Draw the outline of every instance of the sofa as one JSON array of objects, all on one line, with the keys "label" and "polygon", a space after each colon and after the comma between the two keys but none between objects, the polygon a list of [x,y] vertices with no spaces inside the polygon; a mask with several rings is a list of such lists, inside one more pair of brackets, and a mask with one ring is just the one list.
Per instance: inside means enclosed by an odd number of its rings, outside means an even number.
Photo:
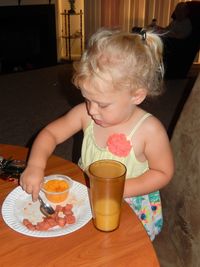
[{"label": "sofa", "polygon": [[163,230],[153,243],[157,253],[161,266],[162,267],[200,267],[200,259],[199,255],[200,251],[200,172],[200,89],[200,72],[194,85],[191,93],[184,106],[173,133],[171,143],[175,160],[175,173],[173,179],[165,188],[161,190],[161,194],[163,206],[164,224]]},{"label": "sofa", "polygon": [[[187,38],[183,39],[179,39],[171,38],[163,36],[162,38],[164,43],[164,53],[163,57],[165,66],[165,79],[178,79],[186,77],[191,66],[195,58],[199,51],[200,47],[200,1],[187,1],[186,3],[188,11],[188,15],[192,25],[192,32]],[[172,19],[176,18],[174,10],[172,14]]]}]

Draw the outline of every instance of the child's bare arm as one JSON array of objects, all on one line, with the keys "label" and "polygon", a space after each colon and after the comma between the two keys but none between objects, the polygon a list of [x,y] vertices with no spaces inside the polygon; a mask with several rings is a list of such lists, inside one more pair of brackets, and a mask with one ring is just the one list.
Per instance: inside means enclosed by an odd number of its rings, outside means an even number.
[{"label": "child's bare arm", "polygon": [[27,193],[32,194],[33,200],[37,200],[39,191],[42,185],[45,170],[47,161],[49,157],[53,152],[57,144],[61,143],[70,137],[83,128],[84,119],[87,115],[85,104],[82,104],[77,106],[65,115],[46,126],[38,135],[35,140],[33,144],[26,168],[22,174],[20,178],[20,183],[22,187]]},{"label": "child's bare arm", "polygon": [[166,185],[171,179],[173,175],[174,169],[174,164],[173,157],[170,144],[165,130],[161,124],[156,120],[152,122],[153,118],[152,118],[150,123],[147,125],[148,129],[144,129],[144,137],[145,141],[144,148],[144,154],[149,163],[149,170],[143,174],[135,178],[127,179],[125,185],[124,197],[129,197],[133,196],[144,195],[160,189]]}]

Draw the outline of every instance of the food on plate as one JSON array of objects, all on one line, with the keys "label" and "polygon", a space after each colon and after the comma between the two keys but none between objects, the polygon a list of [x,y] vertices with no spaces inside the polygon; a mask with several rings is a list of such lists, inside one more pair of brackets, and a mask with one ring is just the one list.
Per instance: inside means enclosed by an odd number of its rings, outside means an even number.
[{"label": "food on plate", "polygon": [[54,203],[57,203],[65,201],[68,196],[69,192],[70,189],[72,185],[72,181],[69,177],[62,175],[51,175],[53,176],[49,176],[45,177],[45,181],[42,189],[45,194],[46,198],[50,201]]},{"label": "food on plate", "polygon": [[33,224],[31,221],[26,218],[23,219],[23,225],[24,225],[30,230],[35,231],[33,230],[42,231],[46,231],[56,226],[63,227],[70,224],[74,224],[76,221],[76,219],[72,210],[73,206],[72,204],[66,204],[65,206],[57,205],[56,204],[55,212],[54,214],[48,217],[43,217],[43,220],[37,223],[38,224]]}]

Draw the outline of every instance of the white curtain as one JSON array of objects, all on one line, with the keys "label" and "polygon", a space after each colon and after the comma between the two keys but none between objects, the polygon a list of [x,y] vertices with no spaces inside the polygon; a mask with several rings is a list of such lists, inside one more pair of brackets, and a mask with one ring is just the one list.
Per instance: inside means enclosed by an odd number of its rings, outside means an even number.
[{"label": "white curtain", "polygon": [[[143,27],[151,22],[153,18],[156,18],[158,25],[164,27],[168,25],[171,19],[172,14],[178,2],[186,2],[186,0],[123,0],[84,0],[85,26],[85,41],[87,42],[88,38],[100,27],[106,26],[109,27],[118,27],[126,31],[131,31],[132,27]],[[197,56],[196,62],[200,62],[200,56]]]},{"label": "white curtain", "polygon": [[[85,23],[86,39],[94,32],[100,27],[105,26],[115,27],[119,27],[126,31],[130,31],[133,26],[142,27],[149,24],[153,18],[156,18],[159,25],[164,27],[164,26],[168,25],[173,11],[178,2],[186,2],[179,0],[84,0],[85,19]],[[116,14],[118,14],[118,20]]]},{"label": "white curtain", "polygon": [[85,20],[84,24],[85,32],[85,42],[87,43],[89,37],[100,27],[101,27],[101,0],[85,0],[84,3],[84,14]]}]

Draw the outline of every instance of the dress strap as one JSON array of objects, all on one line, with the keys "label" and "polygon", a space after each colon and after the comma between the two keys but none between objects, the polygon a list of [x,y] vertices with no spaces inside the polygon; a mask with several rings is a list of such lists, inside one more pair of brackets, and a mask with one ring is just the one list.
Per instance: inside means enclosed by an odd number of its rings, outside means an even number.
[{"label": "dress strap", "polygon": [[129,134],[127,138],[130,140],[132,139],[132,137],[136,131],[140,126],[143,122],[144,120],[150,116],[151,116],[153,115],[149,113],[145,113],[143,117],[137,122],[135,126],[132,130],[130,134]]}]

